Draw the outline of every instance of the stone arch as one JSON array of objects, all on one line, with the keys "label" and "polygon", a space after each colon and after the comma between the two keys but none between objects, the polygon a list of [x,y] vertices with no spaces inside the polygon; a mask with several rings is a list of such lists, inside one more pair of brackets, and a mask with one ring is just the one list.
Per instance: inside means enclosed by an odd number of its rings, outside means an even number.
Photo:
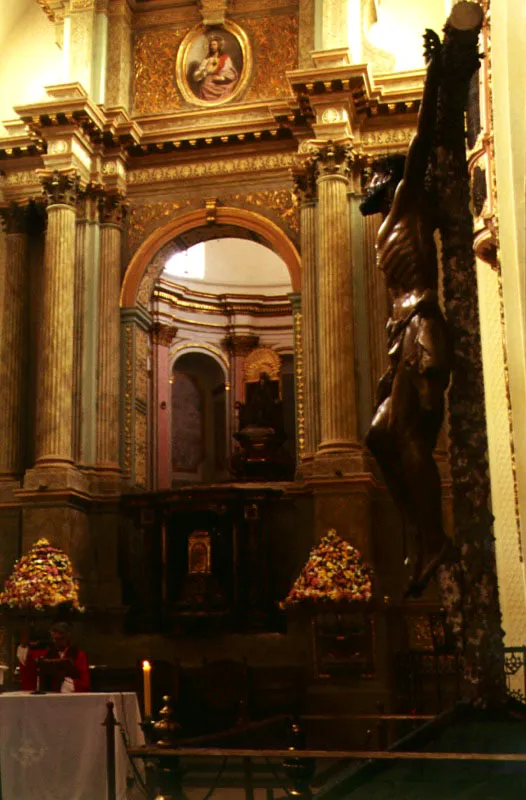
[{"label": "stone arch", "polygon": [[225,354],[222,353],[219,348],[214,347],[210,344],[183,342],[171,350],[170,355],[170,369],[172,369],[177,361],[182,355],[193,352],[211,357],[222,369],[225,376],[225,380],[228,380],[229,361]]},{"label": "stone arch", "polygon": [[[150,265],[161,249],[178,236],[192,229],[206,226],[209,221],[207,209],[202,208],[177,216],[168,223],[150,234],[133,255],[124,275],[121,291],[120,304],[122,308],[130,308],[136,305],[140,285]],[[282,258],[289,271],[293,292],[299,292],[301,288],[301,270],[299,253],[292,241],[278,225],[265,217],[252,211],[230,207],[218,207],[215,211],[214,222],[220,225],[232,225],[249,230],[259,235],[269,248]],[[162,270],[162,263],[158,263],[159,275]]]}]

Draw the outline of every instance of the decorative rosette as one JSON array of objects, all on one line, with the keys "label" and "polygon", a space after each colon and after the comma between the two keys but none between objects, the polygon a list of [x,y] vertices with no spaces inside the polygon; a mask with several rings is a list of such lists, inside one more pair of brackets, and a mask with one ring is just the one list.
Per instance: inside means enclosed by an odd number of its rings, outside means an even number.
[{"label": "decorative rosette", "polygon": [[40,610],[53,608],[64,604],[81,611],[78,596],[78,584],[74,576],[70,560],[64,552],[50,545],[47,539],[43,538],[34,543],[26,555],[16,562],[11,576],[6,580],[3,591],[0,595],[0,604],[10,608]]},{"label": "decorative rosette", "polygon": [[282,606],[289,607],[310,601],[319,602],[341,602],[366,602],[372,598],[372,586],[370,570],[357,549],[337,535],[332,528],[312,550],[308,559]]}]

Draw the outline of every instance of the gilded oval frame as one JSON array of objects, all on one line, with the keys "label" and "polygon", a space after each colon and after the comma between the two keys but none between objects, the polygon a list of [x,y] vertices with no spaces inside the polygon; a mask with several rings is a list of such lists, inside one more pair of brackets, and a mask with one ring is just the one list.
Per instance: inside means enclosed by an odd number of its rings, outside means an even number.
[{"label": "gilded oval frame", "polygon": [[[185,100],[193,105],[212,108],[231,103],[243,93],[250,79],[252,71],[252,52],[247,34],[242,28],[235,23],[229,20],[220,25],[207,26],[202,23],[197,24],[186,34],[179,46],[176,59],[176,79],[177,85]],[[223,35],[226,34],[234,39],[239,51],[233,55],[227,52],[236,67],[235,57],[241,54],[242,62],[236,86],[228,96],[217,100],[209,100],[200,98],[192,86],[188,76],[191,55],[198,45],[199,39],[205,39],[214,34]]]}]

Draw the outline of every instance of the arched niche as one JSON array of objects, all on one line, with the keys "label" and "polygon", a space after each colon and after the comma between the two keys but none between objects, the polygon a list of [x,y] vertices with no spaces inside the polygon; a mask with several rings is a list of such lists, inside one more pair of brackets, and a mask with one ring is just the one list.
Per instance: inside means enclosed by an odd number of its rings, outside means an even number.
[{"label": "arched niche", "polygon": [[220,360],[210,353],[195,347],[179,351],[173,361],[171,369],[171,445],[170,449],[172,486],[181,483],[211,483],[226,479],[228,475],[227,420],[226,393],[227,375]]},{"label": "arched niche", "polygon": [[[151,380],[155,381],[155,370],[160,368],[159,356],[167,362],[170,343],[169,332],[157,338],[152,336],[152,316],[149,308],[152,291],[163,270],[166,258],[173,250],[178,237],[192,236],[197,241],[202,233],[203,239],[214,238],[214,229],[243,230],[246,234],[278,255],[284,262],[289,273],[293,292],[298,294],[301,284],[300,256],[294,243],[280,227],[262,215],[245,209],[216,207],[212,221],[206,208],[178,215],[154,232],[144,241],[131,258],[123,279],[120,298],[122,330],[122,370],[121,411],[122,415],[121,464],[132,485],[147,489],[166,487],[168,475],[161,479],[157,448],[160,440],[159,426],[163,427],[165,437],[169,428],[154,403],[160,403],[157,395],[151,391]],[[164,400],[166,411],[170,401],[168,394]]]}]

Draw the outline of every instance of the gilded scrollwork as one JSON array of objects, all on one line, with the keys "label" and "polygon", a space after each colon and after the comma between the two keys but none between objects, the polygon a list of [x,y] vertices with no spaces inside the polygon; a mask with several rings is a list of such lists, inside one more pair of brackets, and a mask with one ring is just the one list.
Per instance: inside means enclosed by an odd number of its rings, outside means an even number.
[{"label": "gilded scrollwork", "polygon": [[181,108],[183,102],[182,97],[176,86],[175,79],[176,56],[178,48],[188,29],[177,28],[177,29],[146,31],[136,36],[134,47],[134,109],[136,114],[148,114]]},{"label": "gilded scrollwork", "polygon": [[175,216],[178,211],[191,205],[191,200],[182,201],[160,201],[153,203],[147,203],[139,205],[131,205],[129,210],[128,225],[128,249],[131,254],[151,231],[163,225]]},{"label": "gilded scrollwork", "polygon": [[136,399],[146,403],[148,398],[148,367],[149,341],[148,333],[142,329],[137,328],[136,333],[136,355],[135,362],[136,368],[135,395]]},{"label": "gilded scrollwork", "polygon": [[293,313],[294,346],[295,368],[296,408],[296,420],[297,440],[299,455],[301,458],[305,453],[305,386],[304,363],[303,340],[303,321],[301,309],[295,309]]},{"label": "gilded scrollwork", "polygon": [[299,234],[299,218],[298,209],[295,197],[293,193],[290,189],[277,189],[273,190],[264,190],[256,192],[245,193],[239,193],[223,196],[220,200],[225,204],[242,204],[243,207],[252,207],[268,211],[274,212],[285,226],[291,229],[295,234]]},{"label": "gilded scrollwork", "polygon": [[137,409],[135,420],[135,483],[139,486],[146,487],[147,483],[147,430],[148,428],[147,417],[145,413]]},{"label": "gilded scrollwork", "polygon": [[[252,99],[288,97],[292,94],[286,77],[286,72],[295,68],[298,60],[298,19],[297,14],[280,14],[275,16],[259,17],[247,17],[239,18],[238,22],[249,34],[253,44],[254,60],[254,73],[250,88],[247,95],[247,99]],[[279,28],[279,37],[275,34]]]},{"label": "gilded scrollwork", "polygon": [[125,473],[130,473],[131,469],[132,428],[133,404],[132,394],[133,388],[133,326],[130,324],[126,326],[125,333],[126,368],[125,379],[125,395],[124,399],[125,403],[123,434],[123,468]]}]

